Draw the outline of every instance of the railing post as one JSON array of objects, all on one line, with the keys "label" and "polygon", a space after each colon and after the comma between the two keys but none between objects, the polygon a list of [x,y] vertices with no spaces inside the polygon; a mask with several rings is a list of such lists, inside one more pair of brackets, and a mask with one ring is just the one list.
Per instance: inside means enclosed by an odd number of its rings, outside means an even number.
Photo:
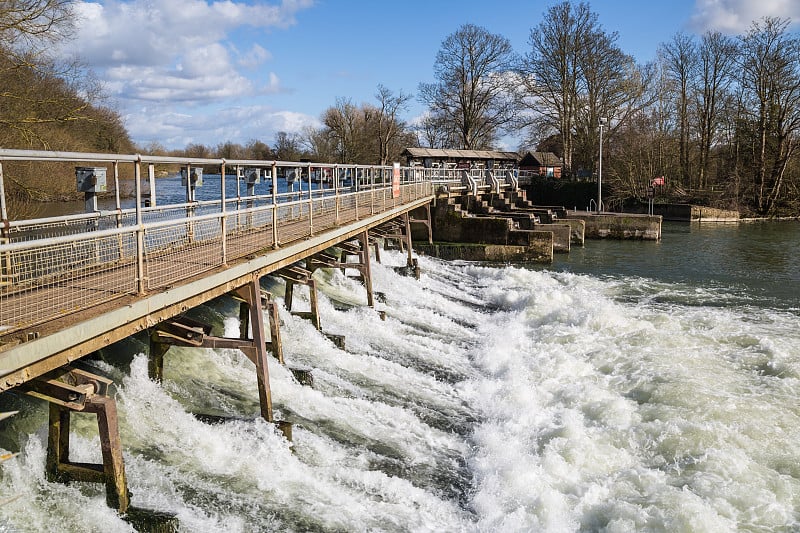
[{"label": "railing post", "polygon": [[[115,192],[115,198],[116,216],[115,214],[116,226],[119,230],[122,226],[121,200],[120,197],[119,172],[118,161],[114,161],[113,164],[114,184]],[[118,257],[120,260],[124,259],[124,238],[122,234],[120,234],[117,239],[118,253]]]},{"label": "railing post", "polygon": [[[5,194],[2,162],[0,162],[0,244],[4,244],[10,242],[9,227],[9,223],[6,200]],[[11,254],[7,252],[0,260],[0,286],[12,283],[12,271]]]},{"label": "railing post", "polygon": [[241,165],[236,165],[235,169],[236,177],[236,219],[235,224],[236,231],[239,231],[242,225],[242,215],[239,213],[242,207],[241,198],[240,183],[241,183],[243,174]]},{"label": "railing post", "polygon": [[221,252],[222,256],[221,261],[221,265],[227,265],[227,232],[226,230],[227,226],[226,203],[226,183],[225,160],[223,157],[221,164],[221,213],[220,225],[221,237]]},{"label": "railing post", "polygon": [[185,169],[186,173],[186,201],[187,205],[186,209],[187,223],[187,238],[189,243],[194,243],[194,224],[189,220],[194,216],[195,210],[194,204],[195,200],[195,189],[192,184],[191,173],[191,165],[187,165]]},{"label": "railing post", "polygon": [[277,195],[277,164],[274,160],[271,167],[272,189],[272,227],[273,249],[277,249],[279,247],[278,238],[278,228]]},{"label": "railing post", "polygon": [[[309,220],[309,235],[313,237],[313,207],[312,184],[311,167],[309,163],[308,181],[308,185],[309,189],[308,194],[309,208],[308,206],[309,214],[308,212]],[[322,181],[322,169],[320,166],[320,184]]]},{"label": "railing post", "polygon": [[369,202],[370,214],[374,215],[375,213],[375,181],[373,178],[373,182],[369,189]]},{"label": "railing post", "polygon": [[358,186],[359,180],[356,179],[354,182],[353,192],[353,196],[355,205],[355,220],[359,220],[359,212],[358,208],[359,204],[359,199]]},{"label": "railing post", "polygon": [[156,207],[156,194],[155,175],[155,171],[154,164],[150,163],[148,166],[149,192],[149,207]]},{"label": "railing post", "polygon": [[117,228],[121,227],[121,201],[120,194],[119,177],[118,162],[114,160],[113,165],[114,182],[115,196],[115,207],[117,212],[116,217],[116,222]]},{"label": "railing post", "polygon": [[144,236],[145,232],[143,224],[141,201],[142,194],[141,187],[141,156],[139,155],[134,165],[134,171],[136,198],[136,223],[137,227],[136,236],[137,242],[136,246],[137,266],[136,270],[137,280],[137,292],[142,296],[146,291],[146,282],[145,263],[144,259],[145,255],[145,241]]},{"label": "railing post", "polygon": [[[339,193],[340,177],[338,171],[334,177],[334,192],[335,214],[335,225],[338,226],[340,222],[340,202]],[[357,179],[356,177],[357,173],[354,168],[353,175],[353,179]]]},{"label": "railing post", "polygon": [[5,232],[5,223],[8,219],[7,207],[5,194],[2,162],[0,162],[0,223],[4,224],[3,229]]}]

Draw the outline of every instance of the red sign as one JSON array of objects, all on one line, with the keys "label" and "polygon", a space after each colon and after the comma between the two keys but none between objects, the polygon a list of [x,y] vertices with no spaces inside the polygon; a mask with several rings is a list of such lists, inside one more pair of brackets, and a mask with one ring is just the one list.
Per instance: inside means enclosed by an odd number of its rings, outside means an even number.
[{"label": "red sign", "polygon": [[400,197],[400,164],[395,162],[393,167],[392,188],[392,197],[396,198]]},{"label": "red sign", "polygon": [[665,184],[665,178],[664,176],[660,176],[652,179],[651,184],[653,186],[664,186]]}]

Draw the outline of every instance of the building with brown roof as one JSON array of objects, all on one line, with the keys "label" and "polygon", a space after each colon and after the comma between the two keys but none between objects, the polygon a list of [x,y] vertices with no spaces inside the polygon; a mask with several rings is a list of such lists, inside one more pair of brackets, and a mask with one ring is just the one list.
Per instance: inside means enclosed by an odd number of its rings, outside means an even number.
[{"label": "building with brown roof", "polygon": [[557,178],[561,178],[562,172],[562,161],[553,152],[538,152],[528,151],[519,162],[519,167],[520,171],[526,171],[541,176]]},{"label": "building with brown roof", "polygon": [[406,166],[422,166],[426,168],[467,169],[516,169],[520,155],[515,152],[480,150],[437,149],[427,148],[407,148],[401,155],[406,158]]}]

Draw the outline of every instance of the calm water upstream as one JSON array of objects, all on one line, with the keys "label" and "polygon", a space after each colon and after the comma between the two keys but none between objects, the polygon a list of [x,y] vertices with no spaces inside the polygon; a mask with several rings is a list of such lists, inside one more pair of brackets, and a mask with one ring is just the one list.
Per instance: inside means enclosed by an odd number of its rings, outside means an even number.
[{"label": "calm water upstream", "polygon": [[[421,257],[422,280],[398,276],[389,266],[404,264],[405,256],[387,251],[383,266],[373,264],[375,288],[385,294],[386,322],[364,306],[343,310],[333,302],[365,302],[363,287],[340,273],[318,271],[324,331],[346,335],[347,350],[340,350],[304,320],[282,313],[285,356],[290,363],[314,368],[314,387],[302,387],[277,363],[269,367],[278,418],[295,422],[293,451],[271,426],[258,419],[258,392],[252,365],[239,351],[171,349],[167,355],[164,385],[149,382],[142,338],[119,344],[92,365],[116,380],[128,480],[135,505],[176,513],[185,531],[540,531],[787,532],[800,530],[800,276],[797,260],[800,238],[798,222],[710,226],[666,225],[661,243],[590,241],[547,268],[449,263]],[[96,485],[48,483],[44,478],[46,406],[33,400],[5,398],[6,405],[22,411],[2,428],[3,446],[22,452],[0,468],[0,496],[18,498],[0,506],[0,531],[131,531],[105,504],[104,491]],[[71,444],[76,461],[100,461],[99,442],[88,417],[73,433]],[[197,309],[196,315],[214,323],[218,333],[238,334],[235,305],[220,302]],[[227,414],[240,418],[218,425],[204,424],[191,413]],[[269,287],[281,295],[280,282]]]}]

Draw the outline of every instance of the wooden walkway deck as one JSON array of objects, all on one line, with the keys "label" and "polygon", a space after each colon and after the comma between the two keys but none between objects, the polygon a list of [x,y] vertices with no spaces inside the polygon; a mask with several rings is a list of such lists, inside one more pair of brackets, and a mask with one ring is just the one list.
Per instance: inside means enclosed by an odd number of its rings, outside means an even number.
[{"label": "wooden walkway deck", "polygon": [[[158,323],[261,277],[371,229],[430,201],[430,187],[407,186],[399,199],[389,204],[352,206],[335,210],[326,209],[297,218],[280,220],[277,233],[279,247],[275,247],[272,224],[229,231],[223,240],[220,230],[205,232],[199,224],[193,242],[187,239],[185,233],[182,241],[155,246],[142,257],[145,275],[145,293],[139,293],[137,258],[133,255],[120,260],[115,252],[99,254],[105,257],[113,256],[116,260],[64,272],[60,275],[18,287],[0,286],[0,391],[7,390],[128,336]],[[186,225],[189,220],[178,220],[164,230]],[[148,233],[158,243],[158,228]],[[118,239],[106,237],[105,245]],[[241,217],[235,211],[227,217]]]}]

